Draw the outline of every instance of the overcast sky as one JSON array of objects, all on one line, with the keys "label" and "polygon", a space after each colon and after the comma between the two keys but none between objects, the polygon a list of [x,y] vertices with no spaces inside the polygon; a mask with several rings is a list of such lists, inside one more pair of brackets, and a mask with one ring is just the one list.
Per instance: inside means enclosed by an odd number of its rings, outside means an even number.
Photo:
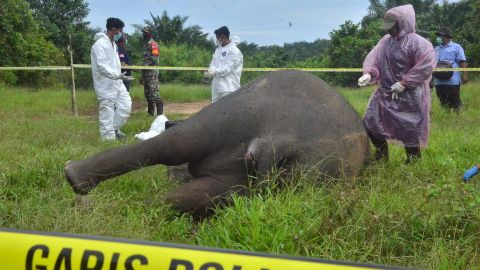
[{"label": "overcast sky", "polygon": [[87,20],[91,22],[91,26],[104,29],[107,17],[117,17],[123,20],[126,25],[123,32],[130,33],[134,31],[132,24],[142,24],[144,20],[150,18],[150,11],[155,15],[160,15],[166,9],[170,17],[176,15],[189,16],[186,25],[200,25],[204,32],[212,33],[218,27],[225,25],[229,27],[232,35],[238,35],[242,41],[254,42],[261,45],[277,44],[282,46],[284,42],[307,41],[313,41],[318,38],[328,38],[328,33],[347,20],[351,20],[356,23],[365,15],[369,4],[369,0],[233,0],[206,0],[200,1],[186,0],[88,0],[90,11]]}]

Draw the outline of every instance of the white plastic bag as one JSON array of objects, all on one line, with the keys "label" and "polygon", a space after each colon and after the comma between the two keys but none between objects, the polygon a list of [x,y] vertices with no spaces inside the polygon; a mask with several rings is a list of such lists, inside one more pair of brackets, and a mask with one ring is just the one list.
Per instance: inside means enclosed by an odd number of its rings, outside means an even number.
[{"label": "white plastic bag", "polygon": [[164,132],[165,130],[165,123],[169,120],[163,115],[159,115],[153,122],[148,132],[142,132],[138,134],[135,135],[135,138],[142,140],[146,140],[154,137]]}]

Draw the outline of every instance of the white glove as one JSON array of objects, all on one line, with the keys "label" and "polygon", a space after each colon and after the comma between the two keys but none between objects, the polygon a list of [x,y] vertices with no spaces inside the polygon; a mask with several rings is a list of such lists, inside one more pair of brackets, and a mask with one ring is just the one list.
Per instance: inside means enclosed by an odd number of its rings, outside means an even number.
[{"label": "white glove", "polygon": [[359,78],[358,82],[358,86],[363,87],[370,83],[371,79],[372,79],[371,75],[367,73],[368,74],[366,74]]},{"label": "white glove", "polygon": [[214,68],[210,68],[210,69],[204,72],[204,77],[207,78],[213,78],[215,76],[215,72],[216,73]]},{"label": "white glove", "polygon": [[135,79],[131,76],[127,76],[126,73],[127,72],[122,72],[124,73],[121,73],[118,77],[119,80],[130,81],[134,80]]},{"label": "white glove", "polygon": [[399,82],[397,82],[391,86],[392,95],[392,99],[396,100],[397,98],[398,100],[398,95],[404,92],[405,90],[405,86]]}]

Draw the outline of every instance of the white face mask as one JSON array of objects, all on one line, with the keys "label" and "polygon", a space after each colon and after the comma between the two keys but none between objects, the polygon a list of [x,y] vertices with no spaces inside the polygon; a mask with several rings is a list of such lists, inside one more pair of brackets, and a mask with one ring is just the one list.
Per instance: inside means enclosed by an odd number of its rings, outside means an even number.
[{"label": "white face mask", "polygon": [[221,46],[222,44],[222,43],[218,38],[215,42],[216,46]]}]

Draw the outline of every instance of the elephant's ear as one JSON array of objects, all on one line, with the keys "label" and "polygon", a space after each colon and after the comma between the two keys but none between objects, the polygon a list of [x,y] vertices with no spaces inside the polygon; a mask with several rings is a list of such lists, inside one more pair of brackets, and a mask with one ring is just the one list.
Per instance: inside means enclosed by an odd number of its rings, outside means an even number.
[{"label": "elephant's ear", "polygon": [[281,167],[289,157],[292,152],[293,140],[289,137],[278,136],[276,137],[270,136],[268,137],[258,137],[250,142],[245,152],[244,156],[249,172],[253,172],[257,175],[267,175],[275,168]]}]

